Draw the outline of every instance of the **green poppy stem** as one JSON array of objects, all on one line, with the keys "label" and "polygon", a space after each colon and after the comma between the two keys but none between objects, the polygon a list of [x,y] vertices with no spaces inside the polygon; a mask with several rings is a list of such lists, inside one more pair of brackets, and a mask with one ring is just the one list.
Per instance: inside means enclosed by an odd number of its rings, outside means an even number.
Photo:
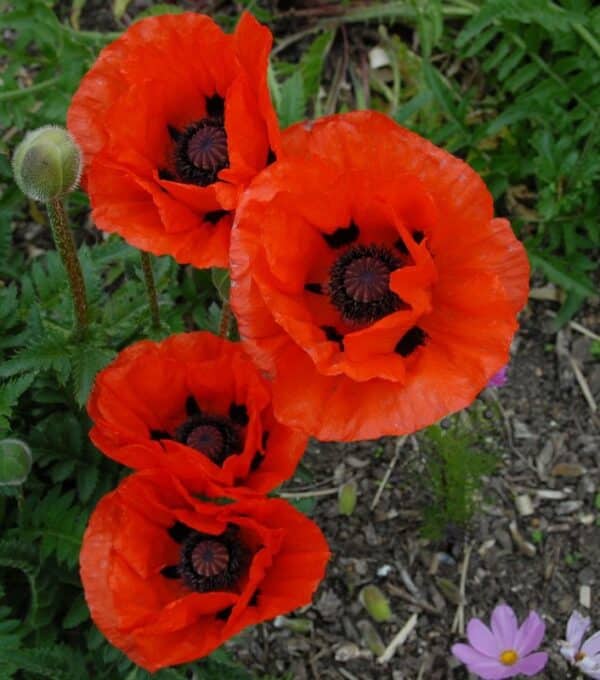
[{"label": "green poppy stem", "polygon": [[147,252],[140,251],[142,268],[148,299],[152,322],[152,327],[156,329],[160,329],[160,318],[157,294],[153,272],[151,257]]},{"label": "green poppy stem", "polygon": [[222,305],[221,316],[219,328],[219,336],[222,338],[228,339],[230,330],[232,314],[230,305],[228,301],[224,301]]},{"label": "green poppy stem", "polygon": [[72,231],[69,227],[63,203],[59,198],[48,200],[46,205],[54,241],[66,271],[73,300],[76,323],[76,333],[80,336],[84,334],[88,324],[87,313],[86,291],[81,266],[78,258],[76,246]]}]

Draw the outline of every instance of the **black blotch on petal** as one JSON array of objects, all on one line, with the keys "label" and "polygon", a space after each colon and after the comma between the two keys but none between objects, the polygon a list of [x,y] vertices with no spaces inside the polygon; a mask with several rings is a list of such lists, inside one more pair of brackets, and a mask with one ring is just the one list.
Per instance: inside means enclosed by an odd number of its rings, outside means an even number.
[{"label": "black blotch on petal", "polygon": [[275,152],[270,148],[269,149],[267,156],[266,164],[267,166],[273,163],[277,160]]},{"label": "black blotch on petal", "polygon": [[243,427],[247,425],[249,421],[249,418],[246,406],[242,404],[231,403],[229,410],[229,414],[230,418],[234,423]]},{"label": "black blotch on petal", "polygon": [[159,179],[164,180],[171,181],[175,181],[175,175],[168,170],[163,168],[159,168],[158,171],[158,175]]},{"label": "black blotch on petal", "polygon": [[322,285],[318,283],[307,283],[304,285],[304,289],[308,292],[309,292],[321,295],[324,294]]},{"label": "black blotch on petal", "polygon": [[206,105],[207,115],[212,118],[221,119],[224,117],[224,107],[225,101],[220,95],[216,94],[210,97],[206,97]]},{"label": "black blotch on petal", "polygon": [[208,222],[213,225],[217,224],[222,218],[229,214],[229,211],[223,210],[216,210],[207,212],[204,216],[204,220]]},{"label": "black blotch on petal", "polygon": [[330,234],[322,234],[323,238],[330,247],[334,249],[340,248],[353,242],[359,237],[359,229],[355,223],[353,222],[347,227],[340,227]]},{"label": "black blotch on petal", "polygon": [[177,579],[180,577],[179,570],[177,565],[170,565],[161,569],[160,574],[166,578],[171,579]]},{"label": "black blotch on petal", "polygon": [[267,448],[268,440],[269,440],[270,432],[268,431],[264,431],[262,435],[262,439],[261,441],[263,450]]},{"label": "black blotch on petal", "polygon": [[260,466],[264,460],[265,459],[265,455],[259,451],[257,451],[254,456],[250,466],[251,471],[256,471]]},{"label": "black blotch on petal", "polygon": [[408,249],[403,239],[402,238],[398,238],[394,244],[394,247],[400,252],[404,255],[408,255],[409,253]]},{"label": "black blotch on petal", "polygon": [[150,437],[152,440],[169,439],[173,439],[173,438],[168,432],[160,430],[150,430]]},{"label": "black blotch on petal", "polygon": [[170,536],[176,543],[180,543],[184,542],[192,531],[189,527],[178,521],[176,521],[174,525],[167,530]]},{"label": "black blotch on petal", "polygon": [[215,616],[218,620],[227,621],[230,616],[234,607],[230,606],[218,612],[217,612]]},{"label": "black blotch on petal", "polygon": [[408,331],[400,340],[395,347],[395,352],[399,354],[403,357],[407,357],[419,347],[425,343],[427,336],[425,332],[419,327],[415,326]]},{"label": "black blotch on petal", "polygon": [[321,327],[321,331],[322,329],[328,341],[338,342],[341,351],[345,350],[344,349],[343,335],[339,333],[335,327],[326,325]]},{"label": "black blotch on petal", "polygon": [[258,597],[260,593],[260,589],[256,589],[258,590],[255,590],[252,596],[248,602],[248,606],[253,607],[257,606],[258,604]]},{"label": "black blotch on petal", "polygon": [[167,125],[167,127],[169,134],[171,138],[174,142],[179,142],[183,134],[174,127],[175,126]]},{"label": "black blotch on petal", "polygon": [[412,232],[412,234],[413,238],[416,243],[419,244],[422,242],[425,236],[423,232],[419,230]]},{"label": "black blotch on petal", "polygon": [[187,397],[185,407],[187,416],[192,416],[197,415],[201,413],[201,409],[200,409],[194,396],[192,395]]}]

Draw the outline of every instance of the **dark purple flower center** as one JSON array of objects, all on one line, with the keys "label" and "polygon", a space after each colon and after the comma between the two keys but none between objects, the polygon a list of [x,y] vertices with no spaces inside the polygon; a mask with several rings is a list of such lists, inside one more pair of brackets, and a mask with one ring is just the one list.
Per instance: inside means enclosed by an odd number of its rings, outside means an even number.
[{"label": "dark purple flower center", "polygon": [[227,136],[222,119],[214,118],[205,118],[192,124],[181,133],[172,136],[176,137],[175,156],[175,167],[178,178],[182,181],[203,186],[207,186],[217,181],[217,176],[220,171],[229,166]]},{"label": "dark purple flower center", "polygon": [[389,279],[390,271],[386,263],[375,257],[367,256],[353,260],[346,268],[344,274],[344,282],[345,292],[353,299],[358,302],[367,303],[375,301],[381,298],[389,289]]},{"label": "dark purple flower center", "polygon": [[218,459],[224,450],[225,438],[221,429],[215,425],[207,424],[203,424],[193,429],[187,437],[186,442],[187,445],[203,453],[214,460]]},{"label": "dark purple flower center", "polygon": [[218,540],[211,539],[202,541],[196,544],[192,550],[190,556],[190,562],[196,574],[205,577],[213,577],[223,573],[226,569],[229,562],[229,553],[227,547]]},{"label": "dark purple flower center", "polygon": [[227,417],[202,413],[198,413],[190,416],[175,432],[175,439],[180,442],[204,454],[219,466],[230,456],[241,453],[243,449],[243,438],[240,426]]},{"label": "dark purple flower center", "polygon": [[229,589],[237,583],[242,570],[247,565],[249,554],[247,549],[240,539],[238,527],[229,524],[228,529],[218,537],[194,531],[189,534],[181,546],[180,560],[178,571],[184,583],[193,590],[200,592],[204,592]]},{"label": "dark purple flower center", "polygon": [[227,137],[224,128],[220,125],[209,124],[205,119],[192,135],[187,142],[187,156],[194,166],[200,170],[214,171],[226,167],[228,160]]},{"label": "dark purple flower center", "polygon": [[402,265],[389,249],[384,246],[370,245],[356,245],[347,250],[336,260],[331,269],[328,288],[332,304],[339,310],[346,322],[369,323],[377,320],[402,308],[404,303],[389,287],[390,273]]},{"label": "dark purple flower center", "polygon": [[216,536],[196,531],[181,523],[177,522],[168,532],[172,539],[181,545],[179,563],[163,567],[160,573],[167,579],[181,579],[186,586],[197,592],[206,592],[230,589],[236,585],[242,572],[250,561],[250,552],[241,540],[238,527],[230,524],[222,534]]}]

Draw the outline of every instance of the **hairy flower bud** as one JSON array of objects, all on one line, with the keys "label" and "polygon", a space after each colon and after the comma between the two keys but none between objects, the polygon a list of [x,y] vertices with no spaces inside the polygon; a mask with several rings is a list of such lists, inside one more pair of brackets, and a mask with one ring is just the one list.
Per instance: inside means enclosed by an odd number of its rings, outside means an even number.
[{"label": "hairy flower bud", "polygon": [[45,126],[28,133],[17,147],[13,156],[13,170],[15,179],[20,189],[30,198],[45,202],[58,198],[71,191],[78,185],[82,167],[82,157],[79,149],[69,132],[57,126]]},{"label": "hairy flower bud", "polygon": [[30,449],[23,441],[15,439],[5,439],[0,441],[0,486],[14,486],[22,484],[26,479],[31,469],[32,461],[32,455]]}]

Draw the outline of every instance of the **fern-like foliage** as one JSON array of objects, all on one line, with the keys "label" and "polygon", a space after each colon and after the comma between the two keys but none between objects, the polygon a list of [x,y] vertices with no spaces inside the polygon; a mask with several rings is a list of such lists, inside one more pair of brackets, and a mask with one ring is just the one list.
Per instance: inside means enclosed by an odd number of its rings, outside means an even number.
[{"label": "fern-like foliage", "polygon": [[35,535],[41,539],[40,550],[41,559],[54,555],[58,563],[72,569],[78,562],[81,541],[87,520],[87,515],[81,512],[81,508],[74,504],[75,491],[64,493],[58,488],[54,488],[36,504],[32,511],[31,517]]},{"label": "fern-like foliage", "polygon": [[498,464],[496,452],[489,451],[483,439],[481,428],[474,427],[475,414],[471,420],[461,420],[460,416],[448,419],[445,427],[431,426],[423,432],[422,438],[425,461],[424,489],[430,501],[424,509],[424,517],[423,534],[429,538],[440,539],[447,527],[466,527],[474,514],[478,496],[485,475],[491,474]]}]

